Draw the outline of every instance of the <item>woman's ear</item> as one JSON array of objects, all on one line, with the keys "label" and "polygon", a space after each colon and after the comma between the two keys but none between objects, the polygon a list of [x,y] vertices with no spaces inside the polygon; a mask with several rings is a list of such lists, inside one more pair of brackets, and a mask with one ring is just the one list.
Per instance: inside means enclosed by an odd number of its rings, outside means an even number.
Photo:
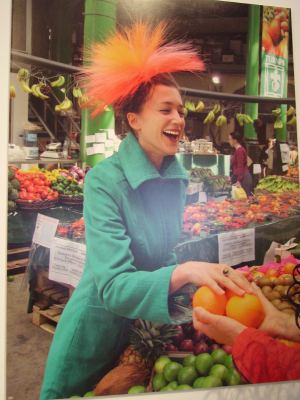
[{"label": "woman's ear", "polygon": [[140,129],[140,125],[138,115],[136,113],[130,112],[126,115],[129,126],[135,131],[138,131]]}]

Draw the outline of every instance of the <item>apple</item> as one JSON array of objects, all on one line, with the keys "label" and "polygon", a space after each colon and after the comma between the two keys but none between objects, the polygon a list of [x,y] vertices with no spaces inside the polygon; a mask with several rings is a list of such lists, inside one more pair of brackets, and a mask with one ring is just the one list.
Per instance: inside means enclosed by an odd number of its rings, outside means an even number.
[{"label": "apple", "polygon": [[206,353],[209,351],[209,347],[207,343],[203,342],[199,342],[194,345],[194,354],[199,355],[197,354]]},{"label": "apple", "polygon": [[179,346],[179,349],[182,351],[194,351],[194,345],[192,340],[190,339],[185,339],[183,340],[182,340]]},{"label": "apple", "polygon": [[170,352],[174,352],[178,351],[178,349],[174,344],[170,343],[166,345],[166,351]]},{"label": "apple", "polygon": [[203,333],[199,331],[195,331],[192,337],[193,342],[195,343],[199,342],[208,340],[207,339],[207,336]]}]

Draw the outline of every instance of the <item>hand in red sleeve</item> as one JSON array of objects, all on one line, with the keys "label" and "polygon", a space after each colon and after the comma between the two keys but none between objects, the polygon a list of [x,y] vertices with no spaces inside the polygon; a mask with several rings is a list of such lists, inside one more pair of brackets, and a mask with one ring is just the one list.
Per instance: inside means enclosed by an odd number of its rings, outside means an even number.
[{"label": "hand in red sleeve", "polygon": [[237,337],[240,333],[246,329],[246,326],[228,317],[213,314],[207,311],[202,308],[198,307],[193,310],[193,324],[195,329],[201,331],[209,337],[213,339],[217,342],[222,344],[233,345]]}]

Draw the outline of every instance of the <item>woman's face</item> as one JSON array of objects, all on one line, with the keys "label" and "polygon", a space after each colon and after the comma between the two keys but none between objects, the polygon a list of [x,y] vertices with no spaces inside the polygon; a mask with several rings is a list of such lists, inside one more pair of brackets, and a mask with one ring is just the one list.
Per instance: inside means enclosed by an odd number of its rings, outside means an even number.
[{"label": "woman's face", "polygon": [[229,143],[231,147],[234,147],[235,143],[236,145],[236,140],[232,138],[232,137],[229,133]]},{"label": "woman's face", "polygon": [[136,133],[139,143],[150,159],[155,165],[159,167],[164,157],[170,155],[174,155],[177,151],[179,140],[182,138],[185,124],[184,117],[182,100],[178,90],[174,87],[170,87],[158,84],[154,87],[144,105],[139,113],[128,113],[127,116],[129,123]]}]

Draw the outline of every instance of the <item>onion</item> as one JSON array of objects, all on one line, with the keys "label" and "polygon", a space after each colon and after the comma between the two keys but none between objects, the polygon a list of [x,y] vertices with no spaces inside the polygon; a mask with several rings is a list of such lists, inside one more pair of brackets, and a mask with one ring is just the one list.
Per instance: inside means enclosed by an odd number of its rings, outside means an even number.
[{"label": "onion", "polygon": [[194,353],[197,355],[203,353],[205,353],[209,351],[209,346],[203,341],[204,342],[199,342],[194,345]]}]

